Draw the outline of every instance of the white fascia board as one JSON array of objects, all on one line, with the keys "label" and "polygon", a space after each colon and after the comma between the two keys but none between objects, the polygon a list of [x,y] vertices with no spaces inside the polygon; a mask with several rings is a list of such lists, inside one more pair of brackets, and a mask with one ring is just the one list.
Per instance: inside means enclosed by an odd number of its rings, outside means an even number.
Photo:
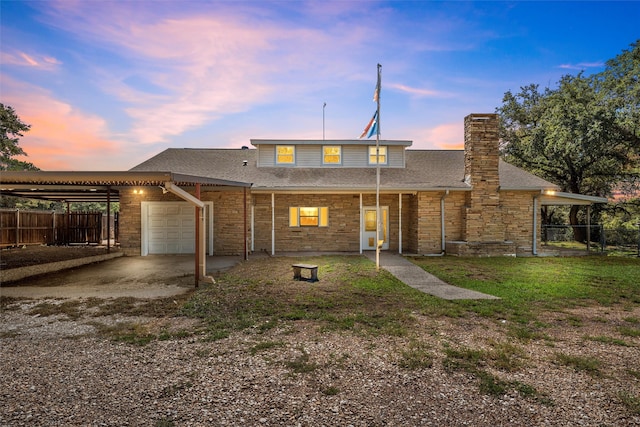
[{"label": "white fascia board", "polygon": [[547,190],[542,192],[541,203],[543,205],[588,205],[598,203],[608,203],[608,198],[571,193]]},{"label": "white fascia board", "polygon": [[[272,193],[283,194],[368,194],[375,193],[377,189],[368,187],[366,188],[351,188],[347,189],[339,188],[310,188],[302,187],[298,188],[278,187],[267,187],[259,188],[253,187],[251,190],[252,194],[270,194]],[[471,188],[432,187],[433,188],[382,188],[379,190],[381,194],[415,194],[419,192],[438,192],[449,191],[453,192],[457,191],[466,192],[471,191]]]}]

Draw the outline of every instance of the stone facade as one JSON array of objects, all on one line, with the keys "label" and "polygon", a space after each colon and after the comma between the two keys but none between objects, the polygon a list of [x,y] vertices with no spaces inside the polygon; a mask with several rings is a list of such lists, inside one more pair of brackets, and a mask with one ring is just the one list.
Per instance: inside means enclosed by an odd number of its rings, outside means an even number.
[{"label": "stone facade", "polygon": [[[464,178],[471,187],[436,191],[420,191],[402,194],[384,193],[380,195],[380,205],[389,207],[388,251],[409,254],[441,254],[443,249],[443,221],[446,254],[478,256],[523,254],[532,252],[534,198],[541,193],[533,191],[504,191],[500,190],[498,139],[498,116],[494,114],[471,114],[464,119],[465,136]],[[361,206],[376,206],[375,194],[346,193],[332,194],[326,191],[306,194],[280,192],[272,194],[264,191],[253,193],[250,188],[224,188],[202,186],[201,200],[213,202],[214,253],[218,255],[242,255],[244,248],[244,223],[246,214],[247,248],[259,252],[274,253],[315,251],[322,252],[359,252],[361,245]],[[133,193],[133,188],[120,188],[120,229],[119,240],[123,251],[129,255],[139,255],[141,251],[141,201],[182,201],[174,194],[164,194],[159,188],[148,188],[142,195]],[[327,207],[329,211],[328,227],[289,227],[289,207]],[[194,195],[194,188],[182,187],[186,191]],[[535,233],[540,244],[540,228]],[[441,213],[444,203],[444,219]],[[246,199],[246,212],[243,204]]]},{"label": "stone facade", "polygon": [[[244,248],[243,237],[244,215],[243,204],[244,194],[242,189],[237,190],[212,191],[203,186],[200,200],[213,202],[214,246],[214,254],[221,255],[242,255]],[[174,202],[183,200],[171,193],[163,194],[162,190],[155,188],[143,188],[143,194],[133,194],[134,188],[121,188],[120,193],[120,211],[119,240],[122,251],[127,255],[137,256],[141,255],[141,232],[142,228],[141,207],[141,202]],[[250,238],[250,194],[247,190],[247,236]],[[195,191],[187,186],[186,190],[194,196]],[[248,245],[250,248],[250,239]]]},{"label": "stone facade", "polygon": [[[333,252],[358,252],[360,248],[360,194],[274,194],[273,199],[275,208],[272,222],[272,194],[256,194],[252,196],[254,212],[255,238],[254,251],[272,253],[272,232],[275,237],[274,248],[276,252],[299,252],[310,251]],[[329,223],[327,227],[289,227],[289,207],[329,207]],[[389,206],[389,250],[397,252],[399,248],[399,208],[398,196],[386,194],[380,196],[380,206]],[[375,206],[375,195],[365,194],[363,198],[363,206]]]},{"label": "stone facade", "polygon": [[531,238],[532,233],[527,237],[524,230],[531,230],[533,224],[531,215],[526,214],[531,210],[532,202],[530,195],[516,196],[512,193],[501,193],[500,188],[499,165],[499,120],[497,114],[471,114],[464,119],[465,151],[465,181],[471,186],[471,190],[465,194],[465,205],[462,211],[460,240],[454,238],[446,242],[446,253],[453,255],[470,256],[494,256],[515,255],[518,247],[526,247]]},{"label": "stone facade", "polygon": [[473,114],[466,117],[464,121],[465,137],[465,179],[471,186],[472,190],[467,193],[467,205],[464,212],[464,232],[463,239],[468,242],[501,242],[505,240],[505,230],[503,222],[499,188],[500,184],[498,167],[499,163],[498,115],[494,114],[479,115]]}]

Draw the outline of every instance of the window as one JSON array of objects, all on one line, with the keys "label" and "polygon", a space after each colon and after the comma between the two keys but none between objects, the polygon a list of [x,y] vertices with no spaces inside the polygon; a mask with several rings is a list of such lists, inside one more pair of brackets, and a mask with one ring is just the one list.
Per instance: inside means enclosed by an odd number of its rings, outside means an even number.
[{"label": "window", "polygon": [[276,146],[276,164],[295,164],[295,146],[282,146],[278,145],[280,146]]},{"label": "window", "polygon": [[323,146],[323,164],[341,164],[341,146]]},{"label": "window", "polygon": [[[379,164],[387,164],[387,147],[385,146],[379,146],[378,150]],[[370,146],[369,149],[369,164],[374,164],[372,165],[378,164],[378,162],[376,156],[376,147],[374,146]]]},{"label": "window", "polygon": [[328,207],[289,207],[289,227],[328,227]]}]

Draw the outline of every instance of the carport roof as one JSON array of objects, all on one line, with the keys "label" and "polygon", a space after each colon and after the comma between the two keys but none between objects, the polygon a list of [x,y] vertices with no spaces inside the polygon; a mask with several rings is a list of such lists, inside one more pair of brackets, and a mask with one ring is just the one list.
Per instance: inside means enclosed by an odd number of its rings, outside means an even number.
[{"label": "carport roof", "polygon": [[179,186],[199,184],[209,186],[220,186],[251,187],[250,183],[231,181],[199,176],[159,171],[110,171],[98,172],[68,171],[1,171],[0,176],[0,193],[4,195],[57,201],[78,202],[102,202],[108,199],[115,202],[119,200],[119,194],[118,187],[143,186],[161,186],[168,182]]}]

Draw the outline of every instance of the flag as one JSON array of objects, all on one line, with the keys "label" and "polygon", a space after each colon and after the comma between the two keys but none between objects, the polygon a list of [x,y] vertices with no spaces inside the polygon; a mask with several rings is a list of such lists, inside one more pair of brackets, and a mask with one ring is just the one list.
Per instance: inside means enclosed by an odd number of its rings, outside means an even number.
[{"label": "flag", "polygon": [[377,133],[377,110],[369,122],[366,126],[359,138],[360,139],[361,139],[366,136],[368,139],[372,136]]}]

